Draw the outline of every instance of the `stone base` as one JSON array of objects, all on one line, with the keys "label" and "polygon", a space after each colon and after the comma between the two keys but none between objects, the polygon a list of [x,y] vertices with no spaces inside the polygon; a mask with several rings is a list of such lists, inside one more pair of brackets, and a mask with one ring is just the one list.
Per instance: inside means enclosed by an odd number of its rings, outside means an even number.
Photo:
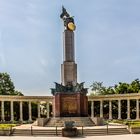
[{"label": "stone base", "polygon": [[100,126],[104,125],[104,119],[100,117],[94,117],[92,118],[91,118],[93,122],[94,122],[96,126]]},{"label": "stone base", "polygon": [[57,93],[54,97],[53,108],[53,112],[55,117],[87,117],[88,115],[88,103],[87,96],[83,94],[79,93]]},{"label": "stone base", "polygon": [[48,118],[38,118],[37,121],[37,126],[39,126],[43,127],[49,120]]},{"label": "stone base", "polygon": [[62,136],[65,137],[74,137],[78,135],[78,133],[77,128],[63,128],[62,131]]},{"label": "stone base", "polygon": [[140,134],[140,127],[136,127],[134,128],[130,128],[131,135],[132,134]]}]

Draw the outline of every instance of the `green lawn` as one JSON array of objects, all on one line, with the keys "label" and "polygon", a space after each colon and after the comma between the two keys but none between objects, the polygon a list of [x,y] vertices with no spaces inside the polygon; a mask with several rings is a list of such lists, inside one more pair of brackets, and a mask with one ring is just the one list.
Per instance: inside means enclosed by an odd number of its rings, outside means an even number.
[{"label": "green lawn", "polygon": [[108,122],[113,123],[117,123],[127,125],[134,128],[135,127],[140,127],[140,121],[134,120],[113,120]]},{"label": "green lawn", "polygon": [[12,127],[16,126],[16,124],[0,124],[0,129],[10,129]]}]

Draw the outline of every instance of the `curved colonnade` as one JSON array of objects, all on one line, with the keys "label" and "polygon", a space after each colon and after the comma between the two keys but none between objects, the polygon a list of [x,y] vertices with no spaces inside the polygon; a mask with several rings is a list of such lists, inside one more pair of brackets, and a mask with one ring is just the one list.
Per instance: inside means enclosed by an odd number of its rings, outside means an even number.
[{"label": "curved colonnade", "polygon": [[[91,102],[91,117],[96,117],[95,110],[95,102],[99,102],[99,117],[104,117],[104,110],[103,112],[104,102],[107,101],[108,103],[109,108],[108,111],[108,115],[109,113],[108,119],[113,119],[113,104],[112,106],[113,101],[116,101],[118,110],[117,115],[118,116],[117,119],[122,119],[121,116],[121,110],[122,106],[121,102],[122,100],[126,100],[127,102],[127,108],[126,112],[127,114],[127,118],[125,119],[131,119],[130,114],[131,116],[131,112],[130,110],[131,106],[130,102],[131,100],[135,100],[136,104],[135,109],[136,107],[136,117],[135,119],[139,120],[140,118],[140,109],[139,105],[140,99],[140,93],[131,93],[133,94],[128,94],[110,95],[102,95],[88,96],[88,102]],[[5,108],[4,103],[6,102],[10,102],[10,121],[13,122],[14,120],[14,102],[19,102],[19,121],[23,122],[23,102],[27,102],[28,104],[28,121],[32,121],[32,102],[37,103],[37,117],[40,118],[41,116],[41,104],[42,102],[46,103],[46,115],[48,119],[50,116],[50,106],[49,104],[53,102],[53,96],[0,96],[1,108],[1,112],[0,117],[2,122],[6,121],[5,120]]]},{"label": "curved colonnade", "polygon": [[4,96],[0,96],[1,108],[1,121],[4,122],[5,120],[5,107],[4,103],[6,102],[10,102],[10,121],[13,122],[14,120],[14,102],[18,102],[19,104],[19,121],[23,122],[24,121],[23,118],[23,104],[24,102],[28,103],[28,121],[32,122],[32,102],[35,103],[37,103],[37,117],[40,118],[41,112],[40,113],[41,109],[41,102],[46,103],[47,113],[46,111],[47,118],[51,117],[49,116],[50,110],[49,112],[50,108],[49,103],[52,102],[53,97],[51,96],[8,96],[2,95]]}]

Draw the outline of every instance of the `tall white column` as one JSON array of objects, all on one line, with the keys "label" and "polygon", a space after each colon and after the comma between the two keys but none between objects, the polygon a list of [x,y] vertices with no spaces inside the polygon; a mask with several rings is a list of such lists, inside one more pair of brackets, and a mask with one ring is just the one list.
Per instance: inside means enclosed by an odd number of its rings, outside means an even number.
[{"label": "tall white column", "polygon": [[32,121],[32,110],[31,106],[31,102],[30,100],[28,105],[29,109],[29,121]]},{"label": "tall white column", "polygon": [[100,117],[103,118],[103,100],[100,100]]},{"label": "tall white column", "polygon": [[11,122],[15,121],[14,120],[14,116],[13,105],[13,101],[11,101],[10,104],[11,116]]},{"label": "tall white column", "polygon": [[139,120],[140,119],[139,116],[139,99],[136,99],[136,119]]},{"label": "tall white column", "polygon": [[94,101],[91,101],[91,117],[94,117]]},{"label": "tall white column", "polygon": [[38,118],[40,118],[40,102],[38,102],[37,106],[38,104]]},{"label": "tall white column", "polygon": [[51,117],[49,115],[50,112],[49,103],[49,102],[47,104],[47,118]]},{"label": "tall white column", "polygon": [[121,119],[121,100],[118,100],[118,119]]},{"label": "tall white column", "polygon": [[130,99],[127,99],[127,119],[130,119]]},{"label": "tall white column", "polygon": [[23,119],[23,108],[22,103],[24,102],[20,101],[20,120],[22,123]]},{"label": "tall white column", "polygon": [[2,117],[1,115],[2,121],[6,121],[5,120],[4,108],[4,101],[1,101],[1,109],[2,113],[1,111],[2,115],[1,113]]},{"label": "tall white column", "polygon": [[112,102],[113,101],[109,100],[109,119],[112,119]]}]

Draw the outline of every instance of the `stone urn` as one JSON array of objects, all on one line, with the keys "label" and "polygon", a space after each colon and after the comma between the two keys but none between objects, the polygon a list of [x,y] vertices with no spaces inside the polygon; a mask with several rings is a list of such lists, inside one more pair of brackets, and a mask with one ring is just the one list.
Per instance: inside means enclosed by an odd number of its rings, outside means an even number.
[{"label": "stone urn", "polygon": [[77,128],[74,127],[75,125],[74,126],[75,122],[73,121],[65,121],[64,124],[64,128],[62,130],[62,136],[67,137],[74,137],[78,135]]}]

